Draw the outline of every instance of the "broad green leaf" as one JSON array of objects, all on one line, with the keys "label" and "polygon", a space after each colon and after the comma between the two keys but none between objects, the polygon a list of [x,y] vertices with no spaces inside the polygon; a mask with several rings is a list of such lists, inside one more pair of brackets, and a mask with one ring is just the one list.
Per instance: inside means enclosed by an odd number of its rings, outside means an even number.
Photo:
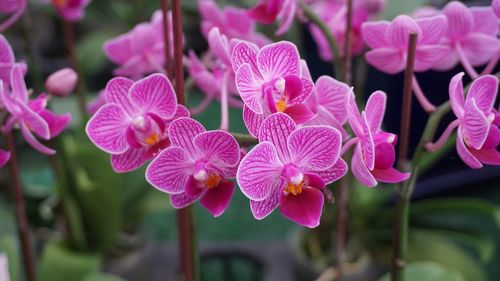
[{"label": "broad green leaf", "polygon": [[125,281],[125,280],[118,276],[109,274],[101,273],[92,273],[84,278],[83,281]]},{"label": "broad green leaf", "polygon": [[[405,281],[466,281],[461,274],[455,271],[452,271],[443,266],[438,263],[432,262],[415,262],[407,265],[403,271]],[[383,277],[378,280],[380,281],[391,281],[390,273],[386,273]]]}]

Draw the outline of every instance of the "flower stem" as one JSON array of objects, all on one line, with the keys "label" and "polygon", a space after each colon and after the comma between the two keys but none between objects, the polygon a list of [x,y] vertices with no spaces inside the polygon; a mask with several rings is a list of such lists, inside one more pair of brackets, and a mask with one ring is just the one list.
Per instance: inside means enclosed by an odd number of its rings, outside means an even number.
[{"label": "flower stem", "polygon": [[456,50],[460,61],[465,70],[470,77],[472,79],[476,79],[479,75],[470,63],[463,50],[460,44],[456,44]]},{"label": "flower stem", "polygon": [[[405,192],[401,184],[396,190],[397,207],[395,224],[393,231],[393,251],[392,260],[391,281],[404,280],[403,270],[405,265],[407,243],[408,239],[408,232],[409,210],[410,205],[409,198],[402,196]],[[410,33],[409,37],[408,54],[404,81],[402,113],[401,120],[399,154],[398,165],[401,170],[407,170],[407,165],[411,114],[412,92],[412,84],[414,69],[414,64],[416,49],[417,37],[417,33]]]},{"label": "flower stem", "polygon": [[171,54],[172,54],[171,47],[170,39],[171,39],[168,13],[169,7],[169,0],[160,0],[162,12],[163,20],[163,31],[164,41],[165,61],[167,76],[170,79],[174,78],[173,77],[173,65],[170,58]]},{"label": "flower stem", "polygon": [[441,148],[446,142],[455,128],[460,125],[460,120],[457,119],[450,123],[441,136],[435,143],[428,142],[430,143],[424,144],[426,149],[431,151],[435,151]]},{"label": "flower stem", "polygon": [[315,25],[320,29],[326,38],[328,42],[333,56],[332,63],[333,70],[336,77],[343,77],[342,72],[342,68],[339,49],[336,41],[332,33],[329,28],[316,14],[307,4],[302,1],[300,3],[305,16]]},{"label": "flower stem", "polygon": [[250,135],[246,134],[245,134],[230,132],[235,138],[242,147],[247,147],[258,144],[258,140]]},{"label": "flower stem", "polygon": [[[183,280],[188,281],[194,281],[198,279],[196,263],[196,248],[194,238],[194,234],[193,215],[191,206],[177,210],[178,234],[179,241],[182,273]],[[185,105],[184,86],[183,52],[182,31],[181,0],[173,0],[172,4],[174,43],[175,73],[175,83],[177,99],[179,104]]]},{"label": "flower stem", "polygon": [[13,185],[12,193],[15,201],[15,208],[16,220],[18,229],[22,252],[23,261],[27,280],[32,281],[36,280],[35,276],[34,259],[33,257],[29,235],[29,228],[26,211],[21,182],[16,152],[14,136],[12,132],[8,132],[6,135],[8,146],[11,153],[10,166],[11,177]]},{"label": "flower stem", "polygon": [[82,120],[87,118],[86,104],[84,78],[81,71],[77,55],[76,45],[76,41],[75,28],[74,23],[63,19],[63,27],[64,35],[71,66],[75,71],[78,75],[78,82],[76,91],[77,95],[78,106]]},{"label": "flower stem", "polygon": [[500,52],[497,53],[497,54],[492,57],[492,58],[488,63],[481,73],[480,75],[484,75],[489,74],[495,69],[495,67],[497,64],[500,57]]}]

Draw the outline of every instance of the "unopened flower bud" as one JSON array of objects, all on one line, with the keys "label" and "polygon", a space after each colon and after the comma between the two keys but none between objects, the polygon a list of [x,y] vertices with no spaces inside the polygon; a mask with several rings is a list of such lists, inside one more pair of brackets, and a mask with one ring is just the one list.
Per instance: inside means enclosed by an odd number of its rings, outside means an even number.
[{"label": "unopened flower bud", "polygon": [[52,73],[47,79],[45,85],[46,88],[49,93],[55,96],[64,97],[68,95],[75,89],[78,79],[78,75],[73,69],[69,68],[65,68]]}]

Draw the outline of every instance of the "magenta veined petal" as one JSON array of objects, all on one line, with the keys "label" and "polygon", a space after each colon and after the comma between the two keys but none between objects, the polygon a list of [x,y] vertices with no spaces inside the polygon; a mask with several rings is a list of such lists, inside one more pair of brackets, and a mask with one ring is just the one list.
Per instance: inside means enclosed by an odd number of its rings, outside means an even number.
[{"label": "magenta veined petal", "polygon": [[0,149],[0,168],[6,165],[6,164],[9,160],[11,156],[10,152]]},{"label": "magenta veined petal", "polygon": [[322,171],[320,171],[314,172],[324,181],[325,185],[329,184],[336,181],[341,178],[347,173],[348,169],[347,163],[341,158],[338,158],[337,162],[331,167],[326,170]]},{"label": "magenta veined petal", "polygon": [[285,109],[284,113],[291,117],[293,121],[297,124],[303,124],[308,122],[315,118],[318,115],[312,111],[308,106],[298,103],[300,104],[294,104],[289,106]]},{"label": "magenta veined petal", "polygon": [[276,78],[283,77],[287,75],[295,75],[301,77],[301,72],[300,57],[297,48],[293,43],[285,41],[279,42],[267,45],[262,48],[257,55],[257,68],[265,81],[270,81]]},{"label": "magenta veined petal", "polygon": [[220,216],[226,209],[228,207],[235,190],[235,184],[230,181],[223,180],[218,186],[208,189],[205,194],[201,197],[200,201],[201,205],[207,209],[214,217]]},{"label": "magenta veined petal", "polygon": [[21,66],[16,64],[17,65],[14,65],[11,71],[10,78],[11,83],[12,93],[13,96],[18,98],[19,99],[23,102],[27,102],[28,100],[28,93],[26,85],[24,79],[24,74],[23,70]]},{"label": "magenta veined petal", "polygon": [[402,182],[406,180],[410,177],[411,173],[404,173],[400,172],[391,166],[390,168],[383,170],[379,169],[375,169],[372,171],[373,175],[377,181],[388,183],[397,183]]},{"label": "magenta veined petal", "polygon": [[271,142],[276,149],[279,159],[284,163],[290,161],[290,155],[289,150],[287,146],[287,140],[291,133],[295,130],[296,126],[294,121],[287,115],[282,113],[275,113],[266,118],[262,124],[260,128],[259,137],[259,141],[267,141]]},{"label": "magenta veined petal", "polygon": [[111,164],[114,171],[118,173],[124,173],[132,171],[137,169],[140,167],[148,160],[144,155],[146,152],[146,148],[129,148],[127,151],[121,154],[111,155]]},{"label": "magenta veined petal", "polygon": [[253,137],[258,138],[261,126],[266,117],[265,114],[257,114],[250,109],[245,105],[244,104],[243,111],[243,119],[246,127],[249,132]]},{"label": "magenta veined petal", "polygon": [[331,77],[327,76],[320,76],[316,82],[315,86],[318,104],[322,106],[330,112],[335,118],[339,124],[344,124],[347,119],[347,113],[346,102],[349,95],[351,91],[350,87],[346,84],[338,81]]},{"label": "magenta veined petal", "polygon": [[432,68],[444,57],[451,51],[449,47],[444,45],[425,45],[423,46],[417,46],[415,58],[415,62],[414,69],[417,72],[421,72],[426,71]]},{"label": "magenta veined petal", "polygon": [[448,26],[447,35],[451,38],[459,38],[468,33],[471,32],[474,26],[474,19],[472,14],[467,7],[463,4],[457,1],[452,1],[446,5],[443,9],[443,13],[447,18],[448,22]]},{"label": "magenta veined petal", "polygon": [[498,151],[494,148],[489,148],[491,149],[471,150],[472,155],[482,163],[489,165],[494,165],[499,166],[500,164],[500,152]]},{"label": "magenta veined petal", "polygon": [[46,140],[49,140],[51,136],[50,133],[49,125],[39,114],[35,112],[24,103],[18,101],[17,105],[22,109],[22,113],[19,117],[27,126],[30,130],[40,137]]},{"label": "magenta veined petal", "polygon": [[245,63],[241,65],[236,73],[235,80],[236,86],[241,97],[247,107],[253,111],[258,114],[264,113],[262,101],[262,97],[261,81],[259,81],[251,67],[249,63]]},{"label": "magenta veined petal", "polygon": [[437,15],[435,16],[417,18],[416,22],[420,28],[421,32],[421,35],[419,39],[419,43],[429,45],[434,45],[438,43],[445,35],[448,25],[447,18],[443,15]]},{"label": "magenta veined petal", "polygon": [[163,192],[171,194],[178,194],[183,192],[190,176],[192,173],[194,165],[186,153],[182,148],[175,147],[171,147],[162,151],[148,166],[146,172],[146,180],[154,187]]},{"label": "magenta veined petal", "polygon": [[239,41],[235,46],[232,51],[231,58],[231,62],[234,72],[237,73],[240,67],[245,63],[249,64],[251,69],[254,73],[258,73],[257,64],[257,55],[259,48],[255,45],[251,43],[244,41]]},{"label": "magenta veined petal", "polygon": [[465,99],[463,89],[462,78],[465,74],[462,72],[460,72],[453,77],[450,82],[449,87],[450,102],[453,111],[456,116],[461,119],[464,115],[464,109]]},{"label": "magenta veined petal", "polygon": [[215,27],[209,31],[207,39],[211,50],[215,55],[221,61],[228,66],[230,66],[231,62],[229,50],[229,45],[228,40],[226,36],[221,34],[219,28]]},{"label": "magenta veined petal", "polygon": [[321,190],[309,187],[304,187],[299,195],[282,195],[279,205],[281,213],[287,218],[297,223],[305,226],[311,228],[317,227],[319,225],[324,203],[324,196]]},{"label": "magenta veined petal", "polygon": [[128,150],[129,146],[126,139],[126,131],[130,123],[121,107],[114,104],[109,104],[100,108],[91,118],[87,124],[86,129],[86,133],[95,145],[102,150],[110,154],[121,154]]},{"label": "magenta veined petal", "polygon": [[214,164],[221,166],[234,166],[238,164],[240,155],[239,145],[235,138],[226,131],[218,130],[200,133],[196,136],[193,141],[194,145],[204,154],[204,159]]},{"label": "magenta veined petal", "polygon": [[496,56],[500,47],[500,43],[495,35],[493,36],[481,33],[471,33],[461,40],[460,45],[462,48],[465,56],[472,66],[479,66],[488,63],[489,60],[494,59],[494,56]]},{"label": "magenta veined petal", "polygon": [[488,135],[490,127],[490,123],[484,113],[477,106],[474,98],[470,99],[472,100],[467,100],[465,107],[465,113],[462,122],[461,126],[462,132],[466,140],[469,145],[476,149],[480,149],[483,145]]},{"label": "magenta veined petal", "polygon": [[360,146],[361,144],[363,158],[369,170],[373,170],[375,162],[375,146],[374,142],[373,135],[369,127],[368,123],[366,119],[366,113],[362,111],[362,119],[363,137],[361,137],[361,139]]},{"label": "magenta veined petal", "polygon": [[194,138],[200,133],[205,132],[205,128],[197,121],[193,119],[185,117],[182,117],[172,121],[168,129],[168,134],[171,142],[173,146],[177,146],[182,148],[186,152],[188,157],[195,160],[200,153],[193,143]]},{"label": "magenta veined petal", "polygon": [[170,196],[170,200],[173,207],[177,209],[180,209],[190,205],[198,199],[198,197],[192,197],[183,192],[184,193],[175,194],[171,194]]},{"label": "magenta veined petal", "polygon": [[108,82],[106,86],[105,93],[105,98],[107,103],[111,103],[116,104],[122,107],[129,116],[134,116],[135,113],[138,112],[138,108],[131,104],[129,97],[129,91],[132,86],[134,82],[131,80],[124,77],[115,77]]},{"label": "magenta veined petal", "polygon": [[27,125],[24,122],[20,124],[20,126],[21,132],[24,138],[33,148],[42,153],[48,155],[53,155],[57,152],[56,151],[52,149],[47,147],[39,142],[33,135]]},{"label": "magenta veined petal", "polygon": [[466,99],[466,103],[473,99],[475,100],[477,106],[481,111],[485,113],[490,112],[492,108],[496,98],[498,91],[498,77],[491,75],[484,75],[473,81],[468,91]]},{"label": "magenta veined petal", "polygon": [[348,96],[347,101],[347,109],[348,119],[351,127],[353,131],[356,135],[360,137],[364,135],[363,131],[362,120],[361,116],[359,112],[358,106],[357,106],[354,93],[352,93]]},{"label": "magenta veined petal", "polygon": [[387,42],[396,48],[404,48],[408,46],[409,34],[411,33],[415,33],[419,35],[421,34],[421,30],[416,21],[408,16],[404,15],[400,15],[393,19],[393,20],[387,29],[385,37]]},{"label": "magenta veined petal", "polygon": [[339,157],[342,142],[342,138],[340,132],[333,128],[326,126],[311,126],[299,128],[293,132],[291,134],[288,139],[288,147],[291,157],[292,163],[308,171],[322,171],[328,169],[336,163]]},{"label": "magenta veined petal", "polygon": [[162,74],[153,74],[138,81],[133,84],[130,90],[130,100],[144,112],[152,112],[165,119],[172,117],[175,113],[177,106],[177,100],[172,85],[166,76]]},{"label": "magenta veined petal", "polygon": [[400,50],[393,48],[382,47],[382,48],[373,49],[365,53],[365,58],[368,63],[378,69],[389,74],[396,74],[400,72],[404,69],[405,60],[403,54]]},{"label": "magenta veined petal", "polygon": [[276,149],[272,143],[267,141],[262,141],[249,152],[241,161],[237,174],[237,181],[241,190],[249,199],[259,201],[264,199],[281,187],[281,181],[280,176],[283,165],[280,161],[277,154]]},{"label": "magenta veined petal", "polygon": [[480,7],[473,7],[469,8],[469,9],[473,16],[474,20],[474,26],[473,31],[490,35],[496,36],[496,32],[498,28],[498,18],[500,18],[495,15],[494,10],[494,4],[495,0],[493,0],[491,7],[486,6]]},{"label": "magenta veined petal", "polygon": [[381,127],[385,112],[387,96],[386,96],[385,92],[381,91],[377,91],[372,93],[369,98],[365,107],[366,117],[371,132],[375,133],[379,131]]},{"label": "magenta veined petal", "polygon": [[467,164],[470,168],[475,169],[479,169],[483,166],[480,162],[469,150],[464,143],[463,134],[460,126],[457,131],[456,147],[458,154],[465,164]]},{"label": "magenta veined petal", "polygon": [[281,190],[276,190],[272,193],[266,198],[262,200],[258,201],[250,200],[250,205],[251,211],[255,219],[260,220],[264,219],[266,217],[274,211],[278,206],[279,202],[279,198],[281,194]]},{"label": "magenta veined petal", "polygon": [[385,21],[378,21],[376,22],[367,22],[363,23],[361,32],[363,39],[368,46],[373,49],[384,47],[386,47],[387,43],[385,38],[385,34],[391,22]]},{"label": "magenta veined petal", "polygon": [[354,150],[353,156],[351,162],[351,168],[352,172],[359,182],[366,186],[371,187],[373,187],[377,185],[377,181],[376,180],[373,176],[368,168],[367,168],[365,163],[361,155],[361,148],[359,144]]}]

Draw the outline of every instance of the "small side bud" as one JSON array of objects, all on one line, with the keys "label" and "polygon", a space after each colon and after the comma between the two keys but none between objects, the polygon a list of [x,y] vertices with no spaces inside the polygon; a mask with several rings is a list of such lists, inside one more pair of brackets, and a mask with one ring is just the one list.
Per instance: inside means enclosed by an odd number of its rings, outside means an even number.
[{"label": "small side bud", "polygon": [[69,68],[64,68],[53,73],[48,77],[46,81],[45,86],[48,92],[53,95],[59,97],[64,97],[69,95],[75,88],[78,81],[78,75],[73,69]]}]

